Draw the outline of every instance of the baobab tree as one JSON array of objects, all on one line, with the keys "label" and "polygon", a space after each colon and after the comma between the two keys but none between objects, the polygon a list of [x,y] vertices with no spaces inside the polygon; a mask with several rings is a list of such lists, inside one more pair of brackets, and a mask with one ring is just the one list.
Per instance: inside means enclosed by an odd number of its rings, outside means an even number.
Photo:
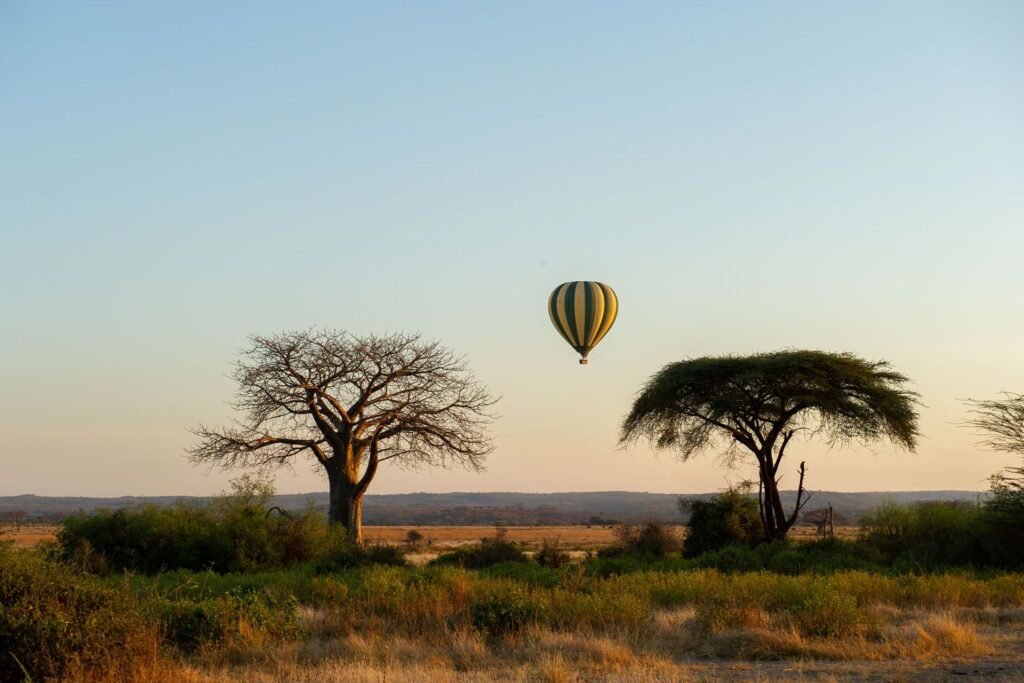
[{"label": "baobab tree", "polygon": [[437,343],[411,334],[357,336],[342,331],[308,330],[268,336],[252,336],[250,346],[242,352],[232,375],[238,386],[233,406],[242,416],[233,426],[216,428],[201,426],[193,430],[199,441],[188,451],[192,462],[225,468],[285,466],[307,456],[324,469],[329,485],[328,521],[343,524],[354,541],[362,543],[361,521],[363,496],[377,474],[379,465],[390,460],[406,466],[460,466],[479,471],[493,446],[486,428],[494,416],[488,411],[496,402],[468,369],[465,360]]},{"label": "baobab tree", "polygon": [[804,487],[805,465],[800,462],[796,504],[788,515],[783,506],[779,489],[781,463],[791,442],[798,434],[818,435],[833,443],[886,439],[913,451],[917,437],[917,394],[907,389],[908,379],[890,368],[885,361],[869,362],[852,355],[814,351],[787,351],[746,356],[706,357],[669,364],[653,376],[643,388],[622,425],[621,442],[625,444],[641,438],[651,439],[658,448],[676,449],[684,461],[694,455],[717,446],[734,461],[752,454],[758,469],[760,516],[768,540],[783,539],[809,498]]}]

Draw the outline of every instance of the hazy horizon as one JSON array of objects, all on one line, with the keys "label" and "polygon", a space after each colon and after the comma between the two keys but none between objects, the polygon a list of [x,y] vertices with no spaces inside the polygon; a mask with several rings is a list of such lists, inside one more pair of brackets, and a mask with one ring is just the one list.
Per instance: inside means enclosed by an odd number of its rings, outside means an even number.
[{"label": "hazy horizon", "polygon": [[[499,490],[408,491],[393,493],[376,492],[372,488],[366,495],[440,495],[491,494],[531,495],[559,495],[620,493],[666,495],[700,495],[717,493],[717,491],[685,492],[676,491],[664,492],[640,490],[573,490],[529,491]],[[81,495],[69,494],[52,496],[26,492],[19,494],[0,494],[0,497],[34,496],[44,498],[142,498],[175,497],[185,498],[204,497],[218,494],[156,494],[148,495],[125,494],[100,496],[96,495]],[[869,494],[951,492],[986,493],[988,489],[951,488],[953,489],[892,489],[847,491],[835,489],[821,490],[830,493],[860,493]],[[326,495],[327,489],[305,491],[283,492],[277,491],[276,495],[298,496],[319,494]],[[795,489],[783,489],[781,493],[793,493]],[[817,490],[811,489],[812,494]]]},{"label": "hazy horizon", "polygon": [[[210,495],[242,472],[208,472],[185,461],[191,426],[229,421],[233,385],[226,376],[248,335],[319,326],[357,332],[418,331],[459,352],[500,401],[487,472],[382,468],[368,493],[607,490],[702,494],[756,475],[751,466],[725,472],[711,454],[683,464],[645,444],[619,449],[618,426],[643,381],[668,362],[700,356],[812,347],[890,361],[923,396],[918,453],[795,442],[787,454],[780,488],[794,488],[799,461],[807,459],[809,489],[840,491],[984,490],[990,475],[1018,459],[979,448],[964,420],[965,400],[1024,390],[1024,318],[1018,310],[1024,275],[1024,3],[913,2],[751,7],[661,2],[629,7],[606,3],[395,6],[118,5],[8,4],[0,11],[0,229],[0,495]],[[545,298],[558,283],[577,278],[607,282],[621,300],[618,322],[582,368],[548,321]],[[275,479],[280,493],[327,490],[318,467],[305,460]]]}]

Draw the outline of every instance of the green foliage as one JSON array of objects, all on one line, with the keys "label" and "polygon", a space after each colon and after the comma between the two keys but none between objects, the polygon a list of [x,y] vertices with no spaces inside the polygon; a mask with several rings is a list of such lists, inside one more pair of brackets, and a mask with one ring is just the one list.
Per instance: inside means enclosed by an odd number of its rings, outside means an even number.
[{"label": "green foliage", "polygon": [[785,624],[804,636],[838,638],[862,632],[871,624],[870,615],[858,607],[856,598],[851,595],[838,592],[826,584],[814,583],[791,590],[792,586],[778,586],[775,593],[749,592],[750,586],[741,586],[736,594],[715,593],[698,600],[695,617],[697,626],[710,633],[719,633],[724,631],[765,628],[772,624]]},{"label": "green foliage", "polygon": [[764,540],[764,532],[757,504],[743,489],[730,488],[714,496],[707,501],[679,499],[680,510],[689,515],[687,532],[683,545],[683,556],[695,557],[709,551],[736,544],[753,546]]},{"label": "green foliage", "polygon": [[361,546],[353,543],[345,530],[337,525],[329,530],[329,540],[324,545],[322,553],[316,558],[314,565],[318,572],[336,572],[351,568],[377,564],[393,566],[403,566],[407,564],[403,549],[398,546],[379,544]]},{"label": "green foliage", "polygon": [[267,568],[287,566],[313,559],[328,541],[326,525],[310,513],[294,519],[267,515],[264,510],[242,505],[205,508],[194,505],[181,504],[173,507],[149,506],[135,510],[100,511],[92,514],[80,514],[67,518],[58,536],[59,552],[64,559],[77,562],[97,573],[127,570],[155,573],[168,569],[213,570],[219,572],[253,571]]},{"label": "green foliage", "polygon": [[885,501],[861,518],[861,528],[868,538],[880,544],[892,544],[896,545],[903,542],[910,537],[914,524],[914,512],[912,507],[900,505],[893,501]]},{"label": "green foliage", "polygon": [[661,559],[679,550],[682,544],[678,531],[674,527],[652,521],[639,525],[620,525],[614,529],[619,544],[600,549],[598,555],[604,558],[624,557],[632,555],[655,559]]},{"label": "green foliage", "polygon": [[186,652],[192,652],[204,646],[218,646],[244,637],[245,633],[262,633],[273,639],[283,639],[296,633],[295,621],[298,603],[295,598],[273,590],[245,590],[237,587],[220,596],[203,600],[157,600],[154,604],[159,616],[165,641]]},{"label": "green foliage", "polygon": [[[969,574],[884,575],[875,571],[848,571],[842,565],[870,560],[868,542],[826,541],[817,543],[731,546],[695,559],[636,555],[555,569],[524,562],[499,563],[478,572],[444,566],[422,567],[357,566],[328,574],[317,573],[312,564],[263,573],[227,574],[181,570],[150,576],[135,574],[101,579],[27,553],[0,550],[0,646],[14,652],[37,680],[70,678],[89,666],[104,676],[129,662],[152,662],[160,647],[170,648],[171,655],[198,653],[221,656],[241,645],[267,648],[278,642],[306,637],[296,626],[298,604],[314,606],[334,634],[372,630],[410,637],[474,630],[494,638],[516,638],[535,625],[556,631],[610,633],[629,638],[641,638],[659,608],[694,607],[698,623],[711,632],[779,626],[813,638],[870,635],[879,605],[899,605],[908,609],[988,608],[1024,605],[1024,574]],[[0,662],[0,680],[21,680],[14,658]],[[723,571],[699,568],[700,563],[749,567],[754,571]],[[762,568],[782,567],[793,576]],[[603,571],[615,563],[617,571]]]},{"label": "green foliage", "polygon": [[647,436],[660,447],[677,447],[684,459],[710,446],[718,436],[733,442],[734,433],[717,425],[754,423],[775,424],[782,414],[793,411],[785,421],[792,426],[813,420],[830,440],[872,440],[887,438],[912,450],[917,438],[916,394],[906,388],[908,379],[883,361],[871,362],[846,353],[799,350],[758,354],[750,356],[705,357],[668,364],[648,381],[622,425],[622,439],[626,441]]},{"label": "green foliage", "polygon": [[479,544],[461,547],[451,552],[440,555],[430,563],[439,566],[454,566],[469,569],[480,569],[507,562],[528,562],[528,558],[519,544],[507,540],[501,535],[495,537],[482,539]]},{"label": "green foliage", "polygon": [[[1009,467],[991,478],[991,496],[984,505],[984,516],[993,540],[991,551],[997,562],[1004,566],[1024,567],[1024,467]],[[967,424],[981,431],[984,436],[983,445],[1002,452],[1024,455],[1024,395],[1005,392],[1001,400],[969,401],[972,408]]]},{"label": "green foliage", "polygon": [[[763,523],[768,539],[784,539],[797,509],[788,518],[779,503],[778,472],[788,444],[801,431],[824,438],[833,443],[853,440],[867,442],[886,439],[913,451],[917,440],[917,394],[907,388],[908,378],[892,370],[885,361],[870,362],[847,353],[795,350],[745,356],[705,357],[668,364],[647,381],[621,426],[621,443],[647,438],[660,448],[674,448],[683,460],[716,447],[734,459],[742,451],[750,453],[758,463],[758,476],[766,498],[777,503],[766,507]],[[804,468],[801,464],[800,491],[803,487]]]},{"label": "green foliage", "polygon": [[1000,566],[1024,568],[1024,468],[1008,468],[1005,472],[992,477],[991,497],[985,502],[983,509],[984,518],[993,539],[990,545],[993,557]]},{"label": "green foliage", "polygon": [[704,568],[712,568],[727,572],[745,572],[765,569],[766,559],[766,554],[764,550],[752,548],[744,545],[730,545],[715,551],[708,552],[695,559],[695,565]]},{"label": "green foliage", "polygon": [[865,616],[858,608],[856,599],[851,595],[830,591],[817,591],[792,605],[789,610],[799,631],[805,635],[836,637],[852,634],[861,626],[865,624]]},{"label": "green foliage", "polygon": [[508,579],[529,586],[535,586],[549,588],[561,585],[568,569],[556,569],[532,563],[514,562],[507,562],[493,565],[480,571],[481,576]]},{"label": "green foliage", "polygon": [[146,614],[134,595],[123,586],[107,586],[97,579],[45,560],[31,553],[0,548],[0,680],[9,681],[22,680],[26,671],[33,680],[62,679],[74,673],[79,674],[95,671],[119,672],[127,677],[132,666],[142,666],[153,661],[158,641],[157,625]]},{"label": "green foliage", "polygon": [[321,516],[311,511],[295,515],[275,514],[267,508],[273,491],[261,480],[244,477],[234,483],[233,493],[219,497],[211,505],[181,504],[170,507],[151,506],[74,515],[66,519],[58,537],[58,553],[61,558],[99,574],[129,570],[150,574],[179,569],[198,571],[209,570],[220,573],[264,571],[312,562],[323,571],[333,571],[373,563],[404,564],[400,549],[387,546],[360,547],[353,545],[340,525],[326,525]]},{"label": "green foliage", "polygon": [[472,624],[478,630],[490,636],[515,636],[522,632],[528,625],[541,619],[546,612],[546,604],[533,593],[514,583],[495,585],[474,601],[470,607]]},{"label": "green foliage", "polygon": [[1005,556],[1005,539],[999,528],[991,523],[986,508],[970,504],[943,502],[926,502],[908,506],[901,506],[891,503],[881,505],[862,519],[861,526],[865,542],[880,552],[886,564],[905,571],[925,571],[951,567],[987,567],[1012,565],[1012,559]]}]

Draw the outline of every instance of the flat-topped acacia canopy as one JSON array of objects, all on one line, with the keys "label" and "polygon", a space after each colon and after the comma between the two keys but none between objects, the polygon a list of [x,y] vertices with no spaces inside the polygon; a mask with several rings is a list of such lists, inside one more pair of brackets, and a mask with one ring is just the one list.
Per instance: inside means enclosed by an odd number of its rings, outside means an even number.
[{"label": "flat-topped acacia canopy", "polygon": [[797,502],[790,516],[783,511],[778,489],[780,463],[792,438],[803,431],[832,443],[887,440],[913,451],[917,443],[918,394],[908,389],[909,378],[893,370],[886,361],[867,361],[852,354],[809,350],[791,350],[743,356],[702,357],[668,364],[649,379],[622,424],[621,441],[627,443],[642,438],[650,439],[657,447],[677,450],[683,460],[717,445],[729,451],[753,453],[757,462],[762,519],[767,538],[783,538],[807,500],[803,487],[804,467],[801,462]]}]

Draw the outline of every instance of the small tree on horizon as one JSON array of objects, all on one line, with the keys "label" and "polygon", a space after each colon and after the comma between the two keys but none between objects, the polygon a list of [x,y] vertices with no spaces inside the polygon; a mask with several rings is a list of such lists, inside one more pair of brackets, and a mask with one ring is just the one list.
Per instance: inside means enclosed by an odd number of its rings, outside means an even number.
[{"label": "small tree on horizon", "polygon": [[194,430],[199,442],[187,451],[192,462],[225,468],[287,466],[305,454],[324,470],[329,484],[328,521],[343,524],[354,542],[362,543],[362,500],[381,463],[390,459],[407,466],[461,466],[479,471],[493,447],[486,428],[493,417],[488,411],[497,402],[471,374],[464,360],[437,343],[411,334],[355,336],[343,331],[313,329],[267,336],[252,336],[231,376],[239,385],[233,407],[243,415],[232,427],[209,428],[201,425]]},{"label": "small tree on horizon", "polygon": [[647,381],[622,424],[621,443],[626,444],[646,437],[658,448],[675,449],[683,460],[716,447],[733,460],[752,453],[758,469],[759,513],[767,540],[784,539],[809,497],[804,487],[805,465],[800,463],[796,503],[790,514],[784,510],[779,490],[780,467],[790,442],[800,433],[822,437],[831,444],[887,440],[913,451],[917,438],[917,394],[906,388],[910,381],[883,361],[870,362],[848,353],[796,350],[743,356],[705,357],[668,364]]}]

